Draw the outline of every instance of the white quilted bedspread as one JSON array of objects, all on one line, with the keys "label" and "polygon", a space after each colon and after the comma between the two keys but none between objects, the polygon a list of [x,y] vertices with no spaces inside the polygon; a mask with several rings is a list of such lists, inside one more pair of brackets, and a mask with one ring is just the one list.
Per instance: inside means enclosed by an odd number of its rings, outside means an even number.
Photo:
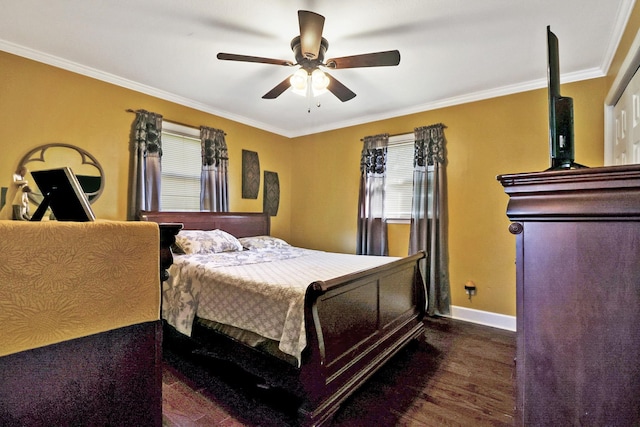
[{"label": "white quilted bedspread", "polygon": [[270,250],[231,252],[203,255],[176,255],[169,271],[171,277],[163,286],[163,317],[180,332],[190,335],[195,316],[245,329],[279,342],[280,350],[297,358],[298,362],[306,343],[304,328],[304,298],[306,289],[310,283],[319,280],[326,280],[391,262],[398,258],[377,256],[363,256],[316,251],[292,247]]}]

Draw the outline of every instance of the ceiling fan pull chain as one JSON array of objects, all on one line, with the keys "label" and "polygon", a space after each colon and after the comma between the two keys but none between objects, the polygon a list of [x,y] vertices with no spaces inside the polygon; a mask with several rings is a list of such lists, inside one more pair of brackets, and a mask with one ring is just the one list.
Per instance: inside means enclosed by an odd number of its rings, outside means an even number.
[{"label": "ceiling fan pull chain", "polygon": [[310,113],[313,100],[312,83],[311,77],[310,73],[307,77],[306,97],[307,101],[307,107],[308,113]]}]

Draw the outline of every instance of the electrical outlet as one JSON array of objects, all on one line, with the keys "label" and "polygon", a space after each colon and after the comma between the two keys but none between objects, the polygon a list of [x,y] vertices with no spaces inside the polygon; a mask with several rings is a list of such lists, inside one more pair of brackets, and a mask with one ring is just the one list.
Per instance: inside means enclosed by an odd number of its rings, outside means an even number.
[{"label": "electrical outlet", "polygon": [[472,281],[467,281],[465,285],[465,292],[471,299],[471,297],[476,295],[477,289],[475,283]]}]

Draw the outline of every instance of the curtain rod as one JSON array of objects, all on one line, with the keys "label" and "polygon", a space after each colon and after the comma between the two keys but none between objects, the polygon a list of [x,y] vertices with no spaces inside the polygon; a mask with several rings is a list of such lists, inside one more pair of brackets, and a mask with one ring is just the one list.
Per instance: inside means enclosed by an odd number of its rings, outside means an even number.
[{"label": "curtain rod", "polygon": [[[172,123],[183,126],[193,128],[200,128],[198,127],[194,127],[193,125],[189,124],[187,124],[171,120],[166,120],[169,121]],[[125,112],[132,113],[137,113],[137,111],[132,109],[126,109]],[[225,132],[222,133],[226,136],[228,134]]]},{"label": "curtain rod", "polygon": [[[410,131],[401,133],[393,134],[388,134],[389,138],[397,136],[405,135],[414,133],[412,132],[414,131]],[[442,125],[443,128],[446,128],[445,124],[439,123],[435,125],[430,125],[433,126]],[[360,141],[364,141],[364,138],[361,138]]]},{"label": "curtain rod", "polygon": [[[389,138],[393,137],[398,136],[410,134],[414,133],[411,131],[408,132],[406,132],[394,134],[388,134]],[[364,138],[361,138],[360,141],[364,141]]]}]

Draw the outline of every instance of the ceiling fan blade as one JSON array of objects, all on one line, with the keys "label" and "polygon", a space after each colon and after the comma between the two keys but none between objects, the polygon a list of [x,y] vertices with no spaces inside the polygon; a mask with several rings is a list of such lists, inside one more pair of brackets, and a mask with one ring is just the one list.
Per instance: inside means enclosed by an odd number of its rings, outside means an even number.
[{"label": "ceiling fan blade", "polygon": [[252,56],[241,55],[226,53],[218,53],[216,57],[220,60],[229,60],[234,61],[249,62],[271,64],[277,65],[290,66],[295,65],[290,61],[277,59],[267,58]]},{"label": "ceiling fan blade", "polygon": [[345,102],[355,97],[357,95],[349,89],[344,85],[337,80],[333,76],[329,76],[329,84],[327,87],[327,89],[343,102]]},{"label": "ceiling fan blade", "polygon": [[326,61],[326,67],[334,69],[386,66],[395,66],[399,64],[400,60],[400,54],[398,50],[393,50],[389,51],[379,52],[330,59]]},{"label": "ceiling fan blade", "polygon": [[274,99],[278,97],[279,96],[290,87],[290,79],[291,75],[284,80],[267,93],[261,97],[264,99]]},{"label": "ceiling fan blade", "polygon": [[322,37],[323,28],[325,19],[323,16],[313,12],[303,10],[299,10],[298,12],[300,32],[301,54],[308,59],[313,59],[317,58],[319,53]]}]

